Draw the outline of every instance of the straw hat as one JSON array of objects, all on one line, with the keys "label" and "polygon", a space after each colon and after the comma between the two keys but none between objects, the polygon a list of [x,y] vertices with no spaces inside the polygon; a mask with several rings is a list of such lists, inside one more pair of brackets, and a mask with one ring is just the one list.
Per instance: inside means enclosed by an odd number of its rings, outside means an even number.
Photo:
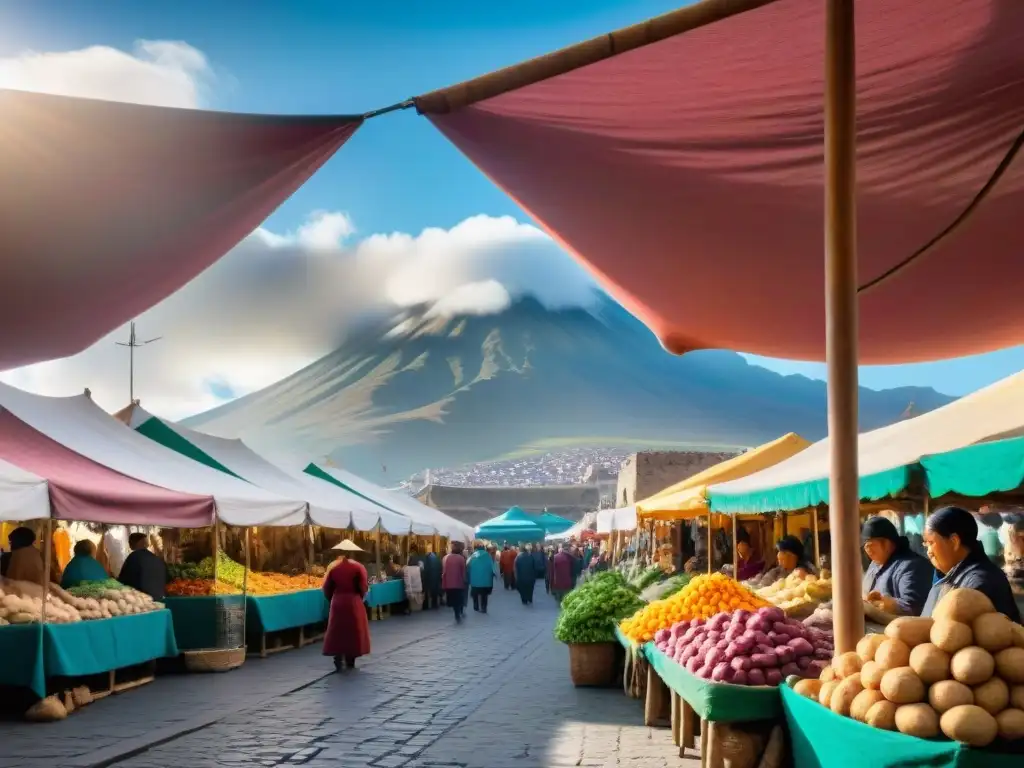
[{"label": "straw hat", "polygon": [[363,549],[350,540],[347,539],[342,541],[338,544],[331,548],[334,550],[338,550],[350,552],[363,552]]}]

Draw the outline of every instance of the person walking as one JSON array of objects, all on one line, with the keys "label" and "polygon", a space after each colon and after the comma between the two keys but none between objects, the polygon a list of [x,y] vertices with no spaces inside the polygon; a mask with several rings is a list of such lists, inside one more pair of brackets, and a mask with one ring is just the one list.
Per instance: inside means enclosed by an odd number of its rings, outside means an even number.
[{"label": "person walking", "polygon": [[546,571],[547,562],[545,554],[543,550],[543,544],[539,543],[534,543],[530,554],[533,560],[534,568],[535,578],[541,578],[545,575]]},{"label": "person walking", "polygon": [[535,582],[537,575],[533,556],[535,553],[529,552],[524,548],[516,557],[514,562],[516,587],[519,592],[523,605],[532,605]]},{"label": "person walking", "polygon": [[424,556],[422,565],[423,571],[423,583],[425,607],[434,610],[439,608],[442,594],[442,567],[441,560],[434,551],[430,551]]},{"label": "person walking", "polygon": [[575,584],[574,575],[576,560],[570,552],[570,544],[563,544],[560,552],[555,555],[553,559],[551,593],[559,604],[568,592],[572,590]]},{"label": "person walking", "polygon": [[341,552],[339,559],[330,569],[325,577],[322,589],[330,604],[328,625],[323,644],[323,655],[333,657],[336,672],[340,672],[345,668],[354,671],[356,659],[370,653],[371,647],[366,609],[363,600],[368,590],[368,580],[366,568],[360,563],[350,558],[352,553],[364,551],[357,545],[347,538],[333,548]]},{"label": "person walking", "polygon": [[458,541],[452,543],[452,552],[446,555],[442,562],[442,571],[441,584],[446,596],[447,603],[453,610],[456,622],[460,624],[464,615],[466,601],[465,593],[468,575],[467,570],[467,562],[463,555],[463,543]]},{"label": "person walking", "polygon": [[552,548],[548,548],[546,555],[546,561],[544,574],[545,586],[545,590],[547,594],[551,594],[551,584],[553,580],[553,561],[555,552]]},{"label": "person walking", "polygon": [[516,588],[515,563],[517,559],[517,552],[506,543],[503,547],[500,558],[500,564],[501,574],[505,590],[511,590]]},{"label": "person walking", "polygon": [[485,549],[482,544],[478,544],[474,553],[469,560],[467,565],[470,590],[474,611],[486,614],[487,610],[489,597],[493,589],[493,584],[495,576],[495,566],[490,554]]}]

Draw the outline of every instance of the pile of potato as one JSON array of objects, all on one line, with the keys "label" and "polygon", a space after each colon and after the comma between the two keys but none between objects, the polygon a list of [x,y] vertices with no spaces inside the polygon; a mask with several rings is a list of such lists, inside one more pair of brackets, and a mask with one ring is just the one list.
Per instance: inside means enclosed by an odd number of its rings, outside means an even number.
[{"label": "pile of potato", "polygon": [[[27,594],[19,594],[13,591],[0,591],[0,620],[4,624],[21,624],[38,623],[42,617],[42,596],[34,596]],[[82,621],[79,612],[59,599],[51,595],[47,597],[46,616],[48,623],[71,623]]]},{"label": "pile of potato", "polygon": [[1024,628],[998,613],[983,592],[957,588],[942,598],[930,618],[901,617],[888,625],[884,635],[867,635],[857,644],[857,651],[838,655],[817,680],[804,680],[794,683],[794,691],[817,700],[832,711],[884,730],[894,730],[920,738],[945,737],[975,747],[986,747],[999,738],[1009,741],[1024,738]]},{"label": "pile of potato", "polygon": [[162,604],[155,602],[150,596],[132,589],[125,588],[105,590],[96,597],[77,597],[69,595],[65,599],[69,601],[70,606],[77,611],[83,620],[92,620],[151,612],[163,608]]}]

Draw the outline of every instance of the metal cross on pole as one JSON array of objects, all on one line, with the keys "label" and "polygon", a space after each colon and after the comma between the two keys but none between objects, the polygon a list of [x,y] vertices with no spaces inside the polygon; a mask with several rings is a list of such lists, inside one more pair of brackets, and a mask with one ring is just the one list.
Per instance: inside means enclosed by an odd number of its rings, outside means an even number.
[{"label": "metal cross on pole", "polygon": [[138,341],[136,335],[135,322],[130,322],[130,333],[128,342],[115,342],[117,345],[129,348],[130,362],[129,378],[130,392],[130,403],[134,404],[135,400],[134,395],[134,349],[145,346],[161,339],[163,337],[157,337],[143,341]]}]

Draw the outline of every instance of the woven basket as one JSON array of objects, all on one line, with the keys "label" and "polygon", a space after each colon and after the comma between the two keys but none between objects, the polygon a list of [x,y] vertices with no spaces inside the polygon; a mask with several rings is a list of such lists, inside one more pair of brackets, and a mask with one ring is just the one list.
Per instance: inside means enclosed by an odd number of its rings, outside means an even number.
[{"label": "woven basket", "polygon": [[569,644],[570,668],[570,676],[575,687],[604,687],[612,685],[615,675],[615,643],[590,643],[586,644]]},{"label": "woven basket", "polygon": [[246,652],[245,646],[240,648],[188,650],[182,653],[186,669],[191,672],[226,672],[241,666],[245,662]]}]

